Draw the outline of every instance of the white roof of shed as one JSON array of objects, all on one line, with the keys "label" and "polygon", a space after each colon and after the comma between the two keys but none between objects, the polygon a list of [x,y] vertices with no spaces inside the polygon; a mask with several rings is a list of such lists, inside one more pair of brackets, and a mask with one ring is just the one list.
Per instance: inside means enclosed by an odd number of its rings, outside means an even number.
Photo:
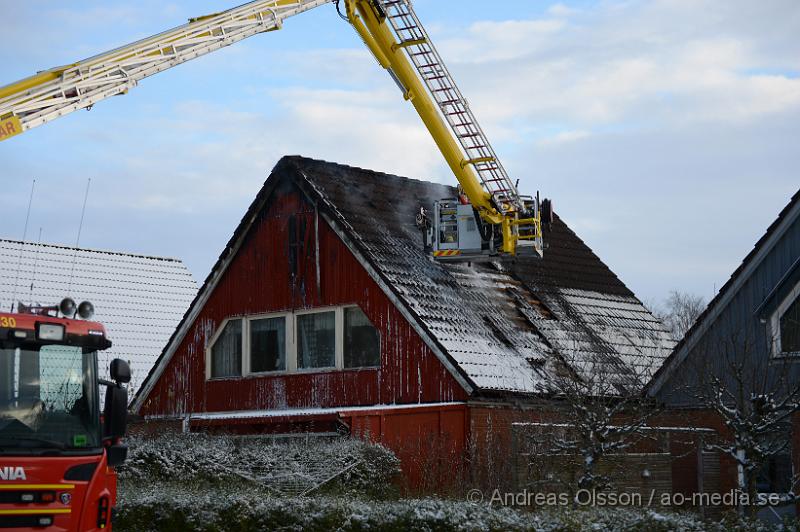
[{"label": "white roof of shed", "polygon": [[77,301],[90,300],[95,306],[95,320],[104,324],[113,346],[99,355],[101,373],[106,373],[112,358],[121,358],[130,362],[133,375],[130,389],[135,391],[148,374],[197,292],[197,285],[190,272],[180,260],[115,252],[76,248],[57,245],[6,240],[0,239],[0,310],[9,311],[13,303],[54,305],[68,295]]}]

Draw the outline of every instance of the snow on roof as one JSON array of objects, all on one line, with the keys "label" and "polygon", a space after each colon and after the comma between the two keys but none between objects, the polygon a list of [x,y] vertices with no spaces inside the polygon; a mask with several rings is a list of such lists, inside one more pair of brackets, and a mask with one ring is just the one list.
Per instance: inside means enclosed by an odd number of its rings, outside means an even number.
[{"label": "snow on roof", "polygon": [[333,212],[334,219],[440,346],[479,390],[532,393],[545,391],[556,360],[564,360],[581,374],[602,367],[622,382],[632,373],[641,378],[654,372],[668,355],[675,343],[665,328],[597,256],[557,217],[545,237],[548,246],[543,259],[519,258],[512,264],[443,264],[433,262],[423,248],[421,236],[413,221],[421,205],[431,210],[433,199],[455,197],[453,187],[298,157],[286,157],[276,167],[272,174],[296,175],[311,185],[309,194],[316,193]]},{"label": "snow on roof", "polygon": [[500,264],[443,264],[434,262],[424,250],[421,235],[414,222],[421,205],[430,210],[435,199],[455,197],[454,187],[294,156],[281,158],[248,210],[200,290],[195,301],[133,403],[135,410],[142,404],[223,273],[280,180],[295,182],[319,208],[321,213],[405,316],[465,389],[479,393],[516,393],[533,394],[552,391],[552,374],[566,362],[578,373],[589,374],[602,365],[620,384],[629,384],[631,373],[640,378],[657,370],[675,344],[667,330],[617,277],[558,217],[544,236],[548,244],[544,259],[517,259],[511,266]]},{"label": "snow on roof", "polygon": [[130,361],[132,372],[131,388],[135,390],[141,384],[164,347],[195,295],[198,287],[190,273],[181,261],[173,259],[0,239],[0,309],[7,311],[19,301],[28,304],[57,305],[66,295],[78,302],[89,300],[95,305],[95,320],[104,323],[113,348],[100,353],[99,360],[101,372],[107,373],[110,361],[115,357]]}]

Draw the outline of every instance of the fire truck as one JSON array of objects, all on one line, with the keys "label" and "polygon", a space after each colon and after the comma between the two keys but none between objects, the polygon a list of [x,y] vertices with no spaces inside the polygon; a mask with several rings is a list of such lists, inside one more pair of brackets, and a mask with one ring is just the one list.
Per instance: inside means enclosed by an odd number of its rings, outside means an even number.
[{"label": "fire truck", "polygon": [[[112,360],[110,367],[111,381],[99,378],[97,353],[112,346],[103,325],[90,320],[94,310],[89,301],[77,305],[68,297],[55,307],[18,305],[17,312],[0,312],[0,529],[42,529],[62,531],[109,529],[116,498],[116,467],[127,458],[127,447],[120,441],[125,432],[128,399],[125,384],[130,381],[130,366],[121,359]],[[105,387],[104,405],[101,410],[101,386]]]}]

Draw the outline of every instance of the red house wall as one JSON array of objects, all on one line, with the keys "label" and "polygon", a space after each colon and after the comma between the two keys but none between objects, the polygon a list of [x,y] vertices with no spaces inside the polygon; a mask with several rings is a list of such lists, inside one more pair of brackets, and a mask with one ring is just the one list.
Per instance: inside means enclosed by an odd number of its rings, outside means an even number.
[{"label": "red house wall", "polygon": [[392,450],[401,461],[405,486],[411,490],[427,493],[439,492],[455,489],[466,473],[467,405],[456,404],[431,407],[354,412],[347,413],[344,418],[350,427],[353,435],[379,443]]},{"label": "red house wall", "polygon": [[[182,415],[195,412],[349,406],[403,403],[421,403],[466,400],[467,394],[421,339],[340,239],[321,217],[317,218],[314,207],[294,184],[285,181],[278,184],[213,292],[139,410],[142,415]],[[358,304],[381,334],[381,367],[377,369],[345,370],[222,379],[205,381],[205,352],[208,343],[224,319],[238,316],[340,305]]]}]

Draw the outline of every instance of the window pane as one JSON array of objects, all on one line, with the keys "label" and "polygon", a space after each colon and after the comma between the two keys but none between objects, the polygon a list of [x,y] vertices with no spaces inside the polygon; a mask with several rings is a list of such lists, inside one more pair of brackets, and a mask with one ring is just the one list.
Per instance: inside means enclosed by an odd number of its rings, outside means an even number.
[{"label": "window pane", "polygon": [[100,433],[96,367],[96,352],[84,353],[81,347],[57,345],[47,345],[37,349],[4,348],[0,350],[2,363],[0,374],[2,402],[0,402],[0,438],[6,440],[35,439],[73,447],[96,446],[100,444]]},{"label": "window pane", "polygon": [[335,366],[335,311],[297,316],[297,351],[298,359],[297,368],[326,368]]},{"label": "window pane", "polygon": [[285,328],[285,317],[250,320],[250,356],[251,372],[258,372],[281,371],[286,369],[285,346],[286,333]]},{"label": "window pane", "polygon": [[785,353],[793,353],[800,352],[800,299],[797,299],[780,318],[781,351]]},{"label": "window pane", "polygon": [[344,309],[344,367],[348,368],[380,366],[380,337],[379,333],[359,307],[352,307]]},{"label": "window pane", "polygon": [[242,319],[228,321],[223,331],[216,340],[212,348],[211,359],[212,366],[211,377],[220,377],[241,376],[242,348]]}]

